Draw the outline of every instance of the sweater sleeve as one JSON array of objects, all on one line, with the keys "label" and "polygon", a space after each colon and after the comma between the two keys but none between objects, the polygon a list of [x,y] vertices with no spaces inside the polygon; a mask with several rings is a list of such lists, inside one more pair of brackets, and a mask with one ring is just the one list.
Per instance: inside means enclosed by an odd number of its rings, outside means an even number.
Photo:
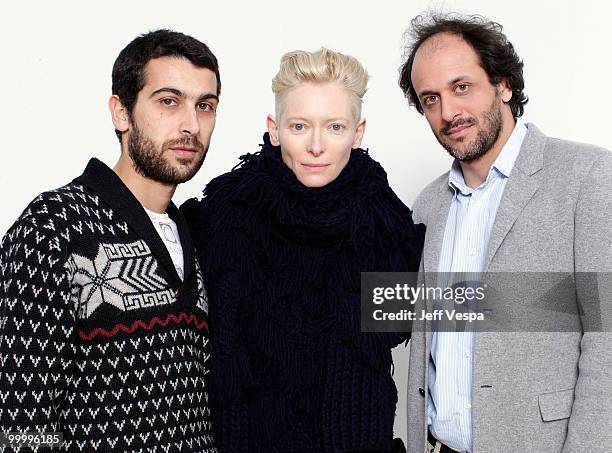
[{"label": "sweater sleeve", "polygon": [[3,238],[0,247],[0,430],[4,432],[61,432],[60,410],[71,380],[74,351],[73,339],[74,331],[74,319],[69,278],[65,265],[65,251],[54,231],[34,218],[26,216],[17,221]]},{"label": "sweater sleeve", "polygon": [[248,356],[243,345],[242,332],[239,321],[240,311],[237,292],[239,281],[235,272],[229,271],[221,278],[215,278],[209,281],[211,341],[212,346],[210,379],[212,387],[211,401],[213,410],[213,427],[217,444],[221,452],[239,453],[248,451],[248,409],[244,393],[252,381],[248,365]]},{"label": "sweater sleeve", "polygon": [[[249,365],[242,323],[244,312],[244,302],[241,294],[244,284],[241,278],[241,260],[249,259],[236,251],[240,249],[240,245],[235,242],[225,244],[219,243],[217,235],[211,233],[215,210],[198,201],[192,199],[185,202],[180,208],[190,226],[199,261],[203,272],[206,290],[209,298],[209,315],[211,350],[211,367],[209,376],[211,387],[211,403],[215,441],[220,452],[225,453],[245,453],[249,451],[249,425],[248,406],[245,394],[254,382]],[[233,262],[229,266],[225,261],[226,256],[237,256],[237,262]]]}]

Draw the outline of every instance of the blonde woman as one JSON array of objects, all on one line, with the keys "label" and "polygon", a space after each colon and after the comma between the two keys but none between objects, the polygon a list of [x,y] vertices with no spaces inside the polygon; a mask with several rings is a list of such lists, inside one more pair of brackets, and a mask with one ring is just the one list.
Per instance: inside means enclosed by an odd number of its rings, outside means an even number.
[{"label": "blonde woman", "polygon": [[391,351],[406,335],[360,333],[360,273],[366,271],[417,271],[421,253],[423,228],[412,223],[411,212],[390,189],[384,170],[360,146],[366,123],[360,112],[368,78],[367,72],[355,58],[325,49],[314,52],[295,51],[284,55],[271,85],[276,98],[276,113],[267,117],[268,130],[260,153],[245,155],[238,167],[208,184],[201,201],[190,200],[182,207],[192,226],[209,297],[212,352],[211,390],[213,401],[213,427],[220,452],[394,452],[393,424],[397,393],[391,374]]}]

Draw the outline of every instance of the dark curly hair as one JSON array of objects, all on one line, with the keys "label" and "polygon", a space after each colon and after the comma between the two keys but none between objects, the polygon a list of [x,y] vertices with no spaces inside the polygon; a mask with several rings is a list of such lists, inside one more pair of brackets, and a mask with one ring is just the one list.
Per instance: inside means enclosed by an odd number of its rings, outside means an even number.
[{"label": "dark curly hair", "polygon": [[[209,69],[215,74],[217,83],[217,97],[220,93],[221,85],[218,63],[216,57],[205,44],[194,38],[179,32],[165,29],[160,29],[139,36],[127,45],[119,54],[112,69],[112,94],[117,95],[123,105],[131,116],[139,92],[146,84],[144,67],[152,59],[163,57],[175,57],[184,58],[191,62],[196,67]],[[115,130],[116,134],[121,142],[121,132]]]},{"label": "dark curly hair", "polygon": [[444,15],[433,13],[416,16],[411,22],[411,26],[405,35],[408,42],[404,52],[405,61],[400,68],[399,84],[410,105],[415,107],[419,113],[423,114],[423,110],[411,80],[411,74],[415,55],[419,47],[430,37],[439,33],[451,33],[459,36],[471,46],[479,57],[481,65],[487,74],[491,84],[497,85],[502,79],[506,79],[512,91],[512,96],[509,102],[513,115],[516,119],[523,114],[525,104],[529,101],[524,92],[523,63],[517,54],[513,46],[503,33],[503,26],[478,15],[462,16],[454,14]]}]

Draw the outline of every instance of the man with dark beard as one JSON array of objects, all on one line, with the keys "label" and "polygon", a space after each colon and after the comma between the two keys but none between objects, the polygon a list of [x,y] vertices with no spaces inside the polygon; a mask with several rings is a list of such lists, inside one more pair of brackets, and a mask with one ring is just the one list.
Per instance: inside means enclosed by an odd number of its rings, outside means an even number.
[{"label": "man with dark beard", "polygon": [[[69,451],[183,451],[216,452],[211,430],[206,379],[209,358],[206,293],[186,222],[171,200],[177,185],[193,177],[204,161],[215,122],[221,82],[216,58],[205,44],[189,36],[169,30],[159,30],[137,37],[120,53],[113,67],[110,110],[122,152],[113,170],[95,158],[90,160],[83,174],[65,186],[37,196],[3,238],[0,250],[0,432],[29,434],[31,444],[62,444]],[[15,449],[26,436],[2,439]]]},{"label": "man with dark beard", "polygon": [[[427,230],[421,267],[427,285],[438,286],[443,281],[457,283],[458,274],[433,276],[429,273],[486,273],[477,278],[490,279],[492,274],[503,272],[547,273],[544,282],[554,281],[557,272],[568,275],[573,289],[547,306],[552,286],[523,284],[529,274],[510,276],[521,290],[500,293],[504,300],[490,300],[493,315],[510,311],[533,325],[528,329],[516,323],[502,333],[446,328],[426,320],[413,323],[408,390],[408,451],[455,452],[608,452],[612,443],[612,306],[611,301],[612,239],[612,156],[608,150],[547,137],[533,125],[520,122],[526,101],[521,61],[499,25],[479,16],[419,16],[413,20],[406,62],[401,66],[400,85],[409,102],[425,117],[438,141],[455,159],[451,170],[428,185],[414,204],[414,221],[426,223]],[[425,301],[427,310],[436,305],[431,301]]]}]

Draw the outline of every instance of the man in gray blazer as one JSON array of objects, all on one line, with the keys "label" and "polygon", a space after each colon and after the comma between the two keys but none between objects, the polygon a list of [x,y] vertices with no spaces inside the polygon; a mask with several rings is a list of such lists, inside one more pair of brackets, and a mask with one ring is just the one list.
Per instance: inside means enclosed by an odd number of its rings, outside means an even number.
[{"label": "man in gray blazer", "polygon": [[[521,61],[499,25],[478,16],[419,16],[412,21],[412,42],[407,48],[407,60],[401,68],[400,85],[411,104],[425,117],[438,141],[455,159],[451,170],[430,183],[420,194],[414,206],[415,222],[425,222],[427,231],[421,270],[427,272],[564,272],[576,277],[576,290],[565,303],[575,307],[560,314],[564,328],[528,329],[511,332],[432,332],[431,321],[414,321],[410,355],[408,393],[408,452],[419,452],[602,452],[612,451],[612,307],[610,302],[612,261],[612,153],[601,148],[547,137],[533,125],[520,122],[526,101]],[[534,285],[512,308],[547,323],[546,310],[535,309],[546,289]],[[585,285],[578,276],[589,276]]]}]

